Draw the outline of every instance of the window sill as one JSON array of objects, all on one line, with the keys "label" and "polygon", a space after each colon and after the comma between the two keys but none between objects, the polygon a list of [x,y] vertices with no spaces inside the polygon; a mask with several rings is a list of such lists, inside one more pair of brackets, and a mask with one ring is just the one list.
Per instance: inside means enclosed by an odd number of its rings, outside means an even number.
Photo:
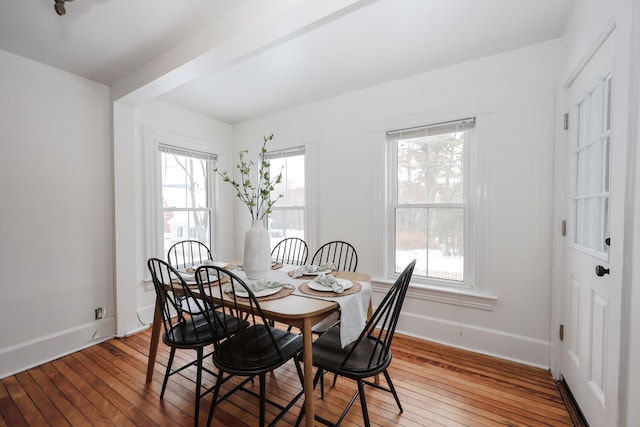
[{"label": "window sill", "polygon": [[[499,300],[495,293],[475,291],[466,289],[456,289],[423,284],[411,284],[407,293],[407,297],[439,303],[448,304],[480,310],[487,311],[493,311],[495,303]],[[374,291],[386,293],[388,289],[393,283],[392,281],[373,279],[371,283]]]}]

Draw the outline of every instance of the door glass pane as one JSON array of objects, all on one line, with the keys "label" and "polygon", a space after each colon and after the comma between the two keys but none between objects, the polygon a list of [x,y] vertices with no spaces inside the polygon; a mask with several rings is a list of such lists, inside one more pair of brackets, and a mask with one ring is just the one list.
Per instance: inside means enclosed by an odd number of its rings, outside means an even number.
[{"label": "door glass pane", "polygon": [[610,142],[610,138],[608,137],[603,140],[603,157],[602,161],[603,165],[603,187],[602,192],[609,192],[609,158]]},{"label": "door glass pane", "polygon": [[605,130],[611,130],[611,88],[611,78],[608,78],[605,83],[605,104],[604,106],[606,110],[605,115]]},{"label": "door glass pane", "polygon": [[575,178],[574,195],[574,243],[595,252],[606,253],[607,249],[604,244],[608,229],[609,165],[611,81],[607,78],[600,81],[598,85],[577,105],[578,116],[576,149],[574,151]]},{"label": "door glass pane", "polygon": [[589,172],[588,181],[589,188],[588,193],[592,194],[601,192],[604,185],[604,181],[602,176],[603,170],[603,157],[602,146],[599,141],[588,147],[589,166],[588,169]]},{"label": "door glass pane", "polygon": [[584,246],[586,243],[586,239],[584,234],[586,230],[585,224],[586,220],[585,199],[579,199],[576,201],[575,222],[575,243]]},{"label": "door glass pane", "polygon": [[596,197],[587,199],[588,207],[588,228],[587,230],[588,234],[587,247],[594,250],[598,248],[599,236],[601,229],[600,225],[602,220],[600,212],[600,198],[594,198]]},{"label": "door glass pane", "polygon": [[588,140],[588,109],[585,100],[578,105],[578,115],[577,138],[577,148],[584,146]]},{"label": "door glass pane", "polygon": [[577,158],[576,165],[576,179],[575,194],[579,196],[586,194],[586,187],[585,189],[586,181],[586,150],[581,150],[576,153]]},{"label": "door glass pane", "polygon": [[603,85],[598,85],[592,92],[589,100],[590,106],[590,135],[589,133],[591,139],[599,137],[604,128],[604,117],[603,113],[605,109],[603,105],[604,98],[603,97]]}]

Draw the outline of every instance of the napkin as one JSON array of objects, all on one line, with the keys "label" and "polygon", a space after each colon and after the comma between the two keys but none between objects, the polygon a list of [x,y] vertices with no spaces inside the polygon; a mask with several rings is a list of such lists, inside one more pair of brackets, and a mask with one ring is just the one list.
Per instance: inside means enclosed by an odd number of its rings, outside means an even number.
[{"label": "napkin", "polygon": [[314,280],[314,282],[318,283],[323,286],[331,288],[333,292],[338,293],[343,293],[344,291],[343,285],[338,282],[333,276],[324,274],[319,274]]},{"label": "napkin", "polygon": [[[265,280],[258,280],[254,282],[247,283],[247,287],[255,293],[267,289],[277,288],[281,287],[287,289],[294,289],[293,285],[285,283],[274,282]],[[235,286],[235,290],[241,292],[245,291],[245,288],[238,284]],[[232,292],[232,285],[228,285],[225,289],[225,292]]]},{"label": "napkin", "polygon": [[195,282],[195,274],[191,274],[187,272],[184,272],[180,274],[184,281],[189,282]]},{"label": "napkin", "polygon": [[300,277],[309,274],[317,273],[319,271],[333,270],[336,269],[335,264],[331,263],[325,263],[318,266],[312,265],[306,265],[296,268],[291,276],[294,278]]}]

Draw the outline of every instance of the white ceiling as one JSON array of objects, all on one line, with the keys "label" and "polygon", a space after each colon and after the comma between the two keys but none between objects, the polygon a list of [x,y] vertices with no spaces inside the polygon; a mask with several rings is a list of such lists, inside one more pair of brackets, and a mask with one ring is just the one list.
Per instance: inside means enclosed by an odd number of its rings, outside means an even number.
[{"label": "white ceiling", "polygon": [[[286,108],[416,74],[432,69],[560,37],[575,0],[323,0],[324,5],[345,3],[340,13],[328,13],[324,18],[280,36],[276,41],[204,74],[193,74],[186,83],[165,92],[159,98],[229,123],[234,123]],[[253,22],[261,17],[250,16],[253,10],[264,14],[264,0],[76,0],[66,4],[67,14],[59,17],[54,10],[54,0],[1,0],[0,5],[0,48],[78,75],[109,85],[138,72],[150,63],[180,45],[189,50],[189,40],[210,28],[224,27],[230,14],[242,12]],[[290,6],[318,8],[318,0],[268,0],[283,10]],[[290,21],[300,15],[289,14]],[[194,50],[193,58],[202,53]]]}]

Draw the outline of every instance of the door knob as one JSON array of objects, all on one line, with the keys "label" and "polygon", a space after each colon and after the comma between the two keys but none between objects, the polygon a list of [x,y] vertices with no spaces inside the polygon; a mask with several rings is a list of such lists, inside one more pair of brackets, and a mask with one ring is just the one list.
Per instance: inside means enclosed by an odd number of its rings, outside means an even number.
[{"label": "door knob", "polygon": [[600,265],[597,265],[595,268],[595,272],[597,276],[601,277],[607,274],[609,274],[610,270]]}]

